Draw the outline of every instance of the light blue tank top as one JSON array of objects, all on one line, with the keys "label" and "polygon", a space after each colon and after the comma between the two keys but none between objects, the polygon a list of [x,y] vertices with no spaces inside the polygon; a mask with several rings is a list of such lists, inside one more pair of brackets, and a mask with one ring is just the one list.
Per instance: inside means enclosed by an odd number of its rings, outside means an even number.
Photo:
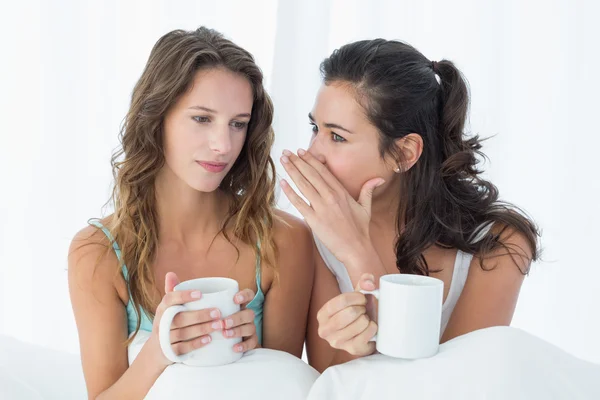
[{"label": "light blue tank top", "polygon": [[[261,279],[260,254],[257,250],[256,267],[256,277],[257,293],[251,302],[246,305],[246,308],[254,310],[255,315],[254,321],[259,342],[262,345],[262,330],[264,295],[261,288]],[[112,235],[108,229],[97,219],[90,219],[88,223],[102,230],[111,243],[114,250],[119,261],[122,261],[121,256],[121,251],[118,245],[114,240]],[[138,318],[133,306],[133,302],[129,294],[129,301],[126,308],[128,323],[128,336],[136,330]],[[142,309],[138,308],[141,317],[140,330],[152,332],[152,321]],[[127,268],[124,264],[122,267],[122,273],[127,285],[129,282]],[[260,245],[256,246],[260,249]]]}]

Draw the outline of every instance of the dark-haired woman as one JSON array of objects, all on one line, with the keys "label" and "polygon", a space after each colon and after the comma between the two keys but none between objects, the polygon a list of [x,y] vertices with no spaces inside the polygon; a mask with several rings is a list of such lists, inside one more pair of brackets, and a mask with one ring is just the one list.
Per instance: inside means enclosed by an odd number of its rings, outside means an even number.
[{"label": "dark-haired woman", "polygon": [[311,227],[318,252],[307,339],[309,361],[317,370],[375,352],[375,344],[370,341],[378,327],[367,311],[367,298],[353,288],[372,290],[381,275],[396,273],[427,275],[441,279],[445,283],[440,337],[442,342],[478,329],[510,324],[522,283],[532,261],[538,258],[538,231],[534,223],[514,206],[500,201],[497,189],[492,183],[481,178],[477,165],[481,147],[478,137],[467,137],[464,130],[469,100],[467,85],[459,70],[449,60],[431,61],[413,47],[400,42],[377,39],[350,43],[333,52],[321,65],[323,82],[309,116],[313,136],[308,151],[284,152],[280,161],[308,202],[299,197],[286,181],[282,181],[283,190]]}]

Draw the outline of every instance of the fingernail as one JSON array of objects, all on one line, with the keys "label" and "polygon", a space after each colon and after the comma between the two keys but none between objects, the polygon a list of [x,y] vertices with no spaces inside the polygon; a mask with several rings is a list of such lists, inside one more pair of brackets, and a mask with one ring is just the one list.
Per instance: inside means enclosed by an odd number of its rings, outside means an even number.
[{"label": "fingernail", "polygon": [[232,319],[229,319],[225,320],[225,327],[228,328],[232,327],[233,325],[234,324]]},{"label": "fingernail", "polygon": [[242,295],[238,294],[237,296],[236,294],[236,301],[241,302],[239,303],[243,302],[244,298]]},{"label": "fingernail", "polygon": [[223,330],[223,335],[227,337],[229,337],[233,336],[233,330],[225,330],[224,332]]},{"label": "fingernail", "polygon": [[202,295],[200,291],[195,291],[191,292],[191,297],[194,298],[198,299],[201,298]]},{"label": "fingernail", "polygon": [[366,279],[365,284],[372,286],[373,286],[375,285],[373,281],[371,280],[367,280]]},{"label": "fingernail", "polygon": [[380,187],[381,186],[385,183],[385,180],[382,179],[375,187],[376,188]]},{"label": "fingernail", "polygon": [[211,326],[213,329],[218,330],[222,329],[222,322],[220,321],[216,321],[212,323]]},{"label": "fingernail", "polygon": [[234,351],[237,352],[241,352],[243,348],[242,347],[241,345],[238,345],[234,346]]},{"label": "fingernail", "polygon": [[288,150],[283,150],[283,154],[286,156],[288,156],[288,157],[292,155],[292,153]]},{"label": "fingernail", "polygon": [[289,158],[286,156],[282,156],[281,159],[282,163],[289,163]]},{"label": "fingernail", "polygon": [[297,153],[299,153],[297,154],[301,156],[305,155],[306,151],[303,149],[298,149]]},{"label": "fingernail", "polygon": [[205,344],[209,343],[211,341],[211,337],[210,336],[206,336],[201,339],[201,341],[204,345]]},{"label": "fingernail", "polygon": [[280,182],[280,184],[283,188],[284,187],[288,186],[288,182],[286,180],[282,179]]},{"label": "fingernail", "polygon": [[210,317],[213,318],[219,318],[220,314],[220,311],[217,309],[210,311]]}]

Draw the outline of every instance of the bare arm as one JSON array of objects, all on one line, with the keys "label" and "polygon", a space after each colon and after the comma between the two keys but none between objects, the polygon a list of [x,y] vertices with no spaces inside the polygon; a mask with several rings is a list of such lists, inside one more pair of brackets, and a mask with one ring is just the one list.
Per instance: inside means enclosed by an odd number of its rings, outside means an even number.
[{"label": "bare arm", "polygon": [[107,252],[106,244],[102,244],[101,235],[95,228],[89,227],[76,234],[69,251],[69,288],[71,300],[79,335],[82,363],[89,399],[142,399],[165,368],[145,345],[133,364],[129,368],[126,348],[124,344],[127,339],[127,323],[125,306],[117,291],[118,279],[124,279],[116,274],[118,266],[117,258],[113,252]]},{"label": "bare arm", "polygon": [[[306,341],[307,352],[309,364],[314,368],[321,373],[330,366],[341,364],[359,358],[343,350],[333,348],[327,341],[320,336],[319,331],[319,322],[317,316],[326,304],[341,294],[338,283],[335,277],[327,267],[321,257],[316,248],[314,249],[315,265],[315,277],[313,285],[313,292],[311,300]],[[341,301],[347,298],[340,297]]]},{"label": "bare arm", "polygon": [[531,251],[524,236],[506,228],[500,239],[510,250],[499,248],[484,259],[485,271],[481,266],[480,260],[476,257],[473,258],[465,286],[450,319],[441,341],[445,342],[456,337],[476,330],[494,326],[510,326],[524,277],[523,273],[528,270],[531,260]]},{"label": "bare arm", "polygon": [[263,312],[263,347],[285,351],[301,358],[306,330],[307,317],[313,281],[314,269],[312,253],[312,237],[309,230],[304,222],[286,213],[278,211],[278,214],[289,226],[276,221],[275,234],[279,254],[278,258],[279,278],[275,280],[266,294]]}]

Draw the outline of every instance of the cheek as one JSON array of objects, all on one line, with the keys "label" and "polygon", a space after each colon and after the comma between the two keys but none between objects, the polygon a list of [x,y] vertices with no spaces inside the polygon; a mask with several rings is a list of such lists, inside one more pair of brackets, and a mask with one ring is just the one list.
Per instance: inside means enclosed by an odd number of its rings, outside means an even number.
[{"label": "cheek", "polygon": [[365,170],[363,160],[350,157],[327,157],[327,162],[326,164],[331,173],[336,177],[353,198],[357,199],[362,186],[366,180],[365,177],[369,173]]},{"label": "cheek", "polygon": [[376,177],[382,177],[382,163],[378,154],[372,154],[361,151],[355,151],[348,153],[330,154],[326,156],[326,164],[328,168],[344,187],[353,198],[357,199],[363,186],[367,181]]},{"label": "cheek", "polygon": [[239,155],[246,141],[247,136],[247,132],[241,132],[237,133],[232,134],[232,147],[236,150],[236,154]]},{"label": "cheek", "polygon": [[190,142],[186,138],[187,132],[180,130],[173,126],[171,126],[165,131],[164,138],[164,143],[165,159],[170,165],[179,164],[183,161],[186,148],[189,154]]}]

